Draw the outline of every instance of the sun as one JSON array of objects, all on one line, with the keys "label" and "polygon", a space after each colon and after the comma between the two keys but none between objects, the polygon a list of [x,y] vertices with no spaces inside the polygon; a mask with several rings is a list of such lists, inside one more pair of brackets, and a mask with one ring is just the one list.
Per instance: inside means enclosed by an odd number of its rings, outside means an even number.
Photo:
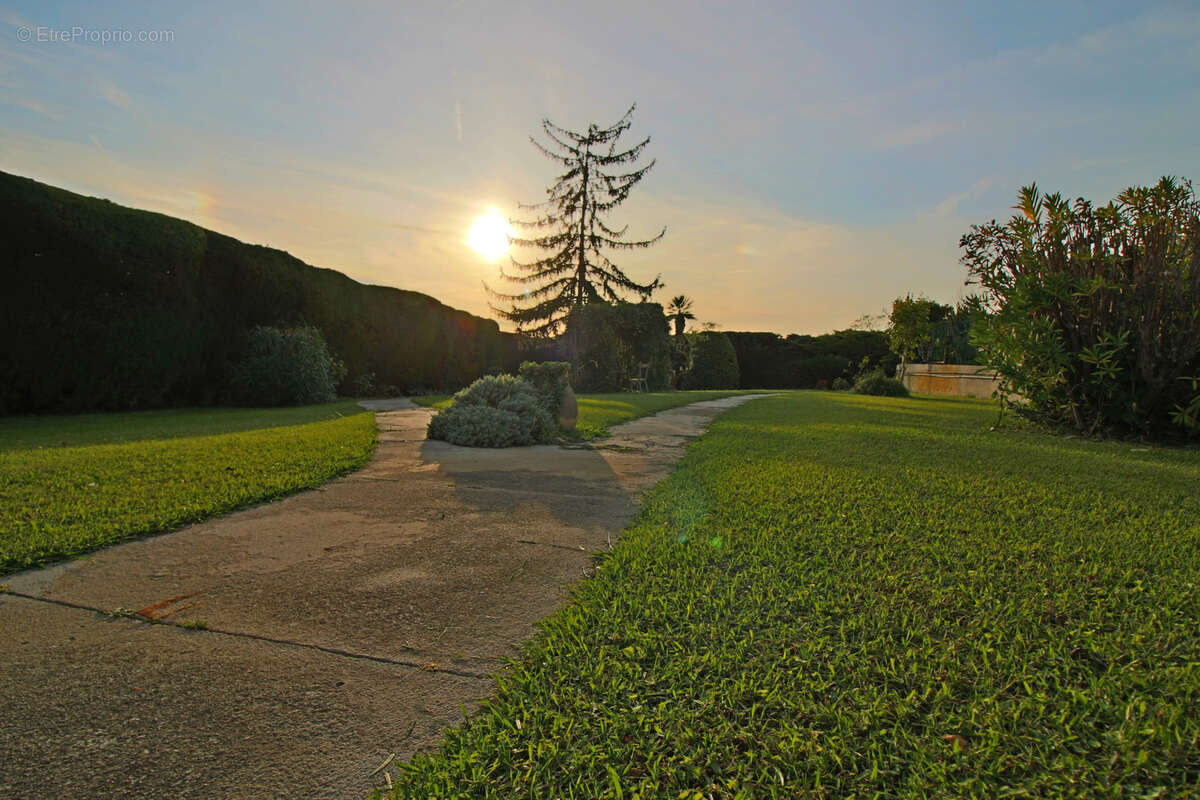
[{"label": "sun", "polygon": [[472,224],[467,236],[466,243],[484,258],[489,261],[494,261],[506,255],[509,249],[510,226],[508,222],[500,213],[493,209],[489,209],[486,213],[476,218]]}]

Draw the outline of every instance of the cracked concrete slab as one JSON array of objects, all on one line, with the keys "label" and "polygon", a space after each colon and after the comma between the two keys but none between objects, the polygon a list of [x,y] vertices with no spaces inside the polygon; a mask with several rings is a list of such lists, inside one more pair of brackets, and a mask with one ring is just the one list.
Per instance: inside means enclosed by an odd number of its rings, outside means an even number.
[{"label": "cracked concrete slab", "polygon": [[444,729],[462,721],[459,703],[471,709],[492,691],[492,681],[356,660],[315,651],[102,615],[5,595],[0,598],[0,641],[4,642],[0,687],[3,706],[0,722],[0,798],[140,798],[365,797],[371,772],[390,751],[407,756],[418,743],[436,741]]},{"label": "cracked concrete slab", "polygon": [[[75,797],[362,797],[371,787],[369,771],[393,751],[402,759],[440,742],[442,732],[491,690],[490,678],[535,633],[535,624],[562,605],[573,584],[590,573],[592,554],[610,546],[634,513],[639,493],[660,480],[712,418],[751,396],[696,403],[614,427],[610,438],[590,447],[463,448],[424,439],[430,410],[413,407],[377,414],[380,442],[372,462],[354,474],[302,494],[169,533],[109,548],[86,558],[6,578],[15,595],[0,598],[0,668],[0,797],[38,797],[70,787]],[[166,623],[204,623],[206,631],[137,621],[138,615]],[[98,615],[119,609],[135,618]]]}]

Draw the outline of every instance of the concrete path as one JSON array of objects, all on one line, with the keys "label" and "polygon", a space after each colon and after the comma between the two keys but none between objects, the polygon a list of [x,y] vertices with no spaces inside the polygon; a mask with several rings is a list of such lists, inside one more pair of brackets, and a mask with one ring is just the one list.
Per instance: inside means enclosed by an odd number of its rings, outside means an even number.
[{"label": "concrete path", "polygon": [[686,445],[720,412],[755,396],[701,402],[615,427],[611,437],[588,449],[545,446],[499,450],[463,448],[424,439],[430,412],[396,400],[377,416],[381,443],[368,467],[318,489],[156,537],[108,548],[85,559],[5,578],[12,592],[0,596],[0,798],[363,798],[383,777],[371,772],[394,752],[399,761],[438,744],[443,732],[492,692],[494,675],[535,631],[534,624],[560,606],[573,582],[590,574],[591,553],[607,548],[628,522],[639,494],[665,476]]}]

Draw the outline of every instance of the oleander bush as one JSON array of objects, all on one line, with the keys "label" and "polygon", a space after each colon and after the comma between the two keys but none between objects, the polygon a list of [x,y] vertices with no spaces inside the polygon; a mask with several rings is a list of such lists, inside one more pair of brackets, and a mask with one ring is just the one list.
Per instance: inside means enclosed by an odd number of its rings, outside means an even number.
[{"label": "oleander bush", "polygon": [[982,286],[987,315],[974,325],[974,339],[983,361],[1000,375],[1000,396],[1017,395],[1026,401],[1017,410],[1038,420],[1075,429],[1079,433],[1163,437],[1200,434],[1200,206],[1190,182],[1163,178],[1155,187],[1131,187],[1105,206],[1096,207],[1081,197],[1072,204],[1059,194],[1042,195],[1034,184],[1021,189],[1016,214],[1006,224],[975,225],[960,241],[970,277]]},{"label": "oleander bush", "polygon": [[336,399],[336,387],[345,374],[345,368],[329,349],[319,330],[310,326],[283,328],[260,326],[251,331],[247,340],[247,355],[234,367],[230,385],[231,396],[238,404],[256,406],[307,405],[330,402]]},{"label": "oleander bush", "polygon": [[557,417],[548,411],[544,401],[530,382],[510,375],[482,377],[454,396],[453,403],[432,417],[428,427],[428,437],[461,446],[494,447],[525,446],[548,441],[558,429]]}]

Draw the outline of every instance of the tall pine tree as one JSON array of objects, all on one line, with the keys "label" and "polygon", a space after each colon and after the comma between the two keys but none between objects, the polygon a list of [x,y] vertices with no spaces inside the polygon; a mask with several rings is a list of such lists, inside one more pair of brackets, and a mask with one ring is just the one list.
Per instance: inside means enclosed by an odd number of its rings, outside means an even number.
[{"label": "tall pine tree", "polygon": [[654,165],[655,161],[623,173],[620,168],[631,169],[650,140],[649,136],[629,149],[618,150],[620,136],[629,129],[636,104],[613,126],[602,128],[592,123],[583,134],[561,128],[544,119],[541,126],[552,143],[548,148],[531,137],[534,147],[565,169],[548,191],[546,202],[519,206],[541,213],[534,221],[511,220],[529,236],[511,238],[512,245],[543,251],[544,257],[525,262],[511,259],[514,272],[501,271],[501,277],[526,288],[511,295],[487,289],[492,298],[512,305],[508,310],[491,306],[500,317],[516,324],[518,330],[537,335],[554,335],[571,309],[592,302],[618,302],[630,293],[645,301],[662,285],[658,277],[647,285],[635,282],[602,253],[606,249],[647,248],[665,236],[666,228],[650,240],[626,241],[627,225],[617,230],[605,223],[604,217],[626,199],[632,189]]}]

